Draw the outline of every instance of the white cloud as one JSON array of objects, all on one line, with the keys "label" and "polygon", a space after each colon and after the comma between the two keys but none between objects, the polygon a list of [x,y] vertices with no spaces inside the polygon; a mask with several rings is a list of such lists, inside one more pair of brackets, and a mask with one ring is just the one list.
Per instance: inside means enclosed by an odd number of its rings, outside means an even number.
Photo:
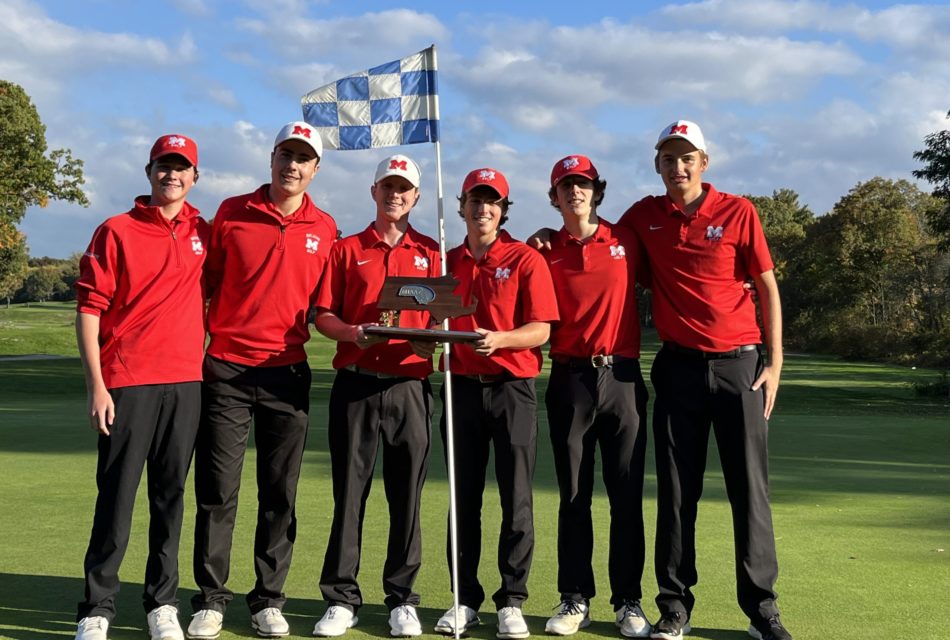
[{"label": "white cloud", "polygon": [[[235,22],[239,28],[267,41],[274,49],[283,53],[289,59],[296,59],[304,48],[309,57],[331,54],[338,60],[366,59],[367,43],[371,43],[374,51],[389,51],[392,57],[397,58],[423,48],[436,41],[444,42],[449,40],[450,32],[435,16],[408,9],[396,9],[356,16],[335,17],[328,19],[313,19],[305,16],[305,12],[298,9],[290,13],[280,6],[268,7],[261,3],[254,3],[264,14],[264,18],[254,19],[240,18]],[[345,73],[360,71],[355,67]],[[387,62],[383,59],[370,64]]]},{"label": "white cloud", "polygon": [[25,0],[11,0],[0,4],[0,77],[22,84],[31,94],[52,95],[62,90],[61,82],[80,72],[87,73],[94,69],[109,66],[131,66],[161,67],[186,63],[195,59],[196,47],[192,37],[186,32],[174,43],[154,38],[125,33],[113,33],[72,27],[51,19],[37,6]]}]

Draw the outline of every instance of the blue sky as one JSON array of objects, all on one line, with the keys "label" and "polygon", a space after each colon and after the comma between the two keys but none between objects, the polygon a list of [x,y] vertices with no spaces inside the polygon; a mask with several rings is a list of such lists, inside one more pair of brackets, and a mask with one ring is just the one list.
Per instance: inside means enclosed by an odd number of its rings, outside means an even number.
[{"label": "blue sky", "polygon": [[[854,186],[875,176],[910,179],[926,134],[950,126],[950,7],[937,1],[912,4],[758,0],[711,0],[674,4],[655,2],[483,2],[464,4],[425,1],[402,6],[391,3],[284,0],[171,0],[167,2],[0,0],[0,77],[23,85],[45,121],[50,148],[68,147],[85,162],[89,209],[58,203],[30,210],[22,224],[32,255],[62,257],[84,249],[95,226],[106,217],[127,210],[133,197],[147,190],[143,169],[151,142],[162,133],[181,132],[199,141],[201,179],[189,198],[210,219],[222,198],[252,190],[269,179],[268,158],[274,136],[282,124],[301,117],[299,96],[324,83],[437,44],[439,57],[443,179],[448,243],[457,244],[465,233],[453,207],[463,175],[472,168],[491,166],[504,171],[513,187],[509,231],[521,238],[540,226],[557,226],[561,220],[545,199],[552,164],[570,152],[589,155],[609,184],[601,214],[614,221],[631,202],[662,188],[653,168],[653,145],[661,128],[678,117],[702,124],[711,152],[708,180],[724,191],[770,196],[774,189],[791,188],[818,214],[825,213]],[[375,164],[389,152],[405,152],[423,165],[423,197],[412,218],[422,231],[436,234],[434,146],[423,144],[385,150],[328,152],[309,192],[347,234],[362,230],[374,214],[369,192]]]}]

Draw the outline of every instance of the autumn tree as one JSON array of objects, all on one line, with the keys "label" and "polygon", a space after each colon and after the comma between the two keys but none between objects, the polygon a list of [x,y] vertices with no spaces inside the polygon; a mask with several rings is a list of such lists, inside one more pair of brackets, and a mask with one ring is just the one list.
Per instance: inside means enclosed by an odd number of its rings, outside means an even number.
[{"label": "autumn tree", "polygon": [[21,221],[30,206],[44,207],[52,200],[61,200],[88,206],[88,201],[81,187],[84,182],[81,160],[74,158],[69,149],[56,149],[47,153],[46,130],[35,107],[26,93],[20,86],[0,79],[0,228],[0,251],[10,253],[19,249],[23,255],[0,258],[0,285],[16,275],[15,270],[26,258],[26,244],[21,241],[10,242],[17,223]]}]

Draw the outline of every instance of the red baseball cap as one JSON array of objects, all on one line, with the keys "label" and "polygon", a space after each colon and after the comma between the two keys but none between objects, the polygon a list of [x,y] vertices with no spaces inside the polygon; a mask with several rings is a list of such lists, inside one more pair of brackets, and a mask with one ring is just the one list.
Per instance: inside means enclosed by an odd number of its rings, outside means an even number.
[{"label": "red baseball cap", "polygon": [[581,155],[570,155],[558,161],[554,166],[551,173],[551,186],[554,187],[562,180],[568,176],[573,175],[580,175],[594,182],[599,177],[599,173],[588,157]]},{"label": "red baseball cap", "polygon": [[466,177],[462,186],[462,192],[467,193],[479,186],[487,186],[497,192],[500,198],[506,198],[509,194],[509,186],[506,178],[500,171],[490,168],[473,169]]},{"label": "red baseball cap", "polygon": [[185,136],[178,134],[169,134],[161,136],[157,139],[152,148],[150,154],[150,162],[162,157],[173,154],[182,156],[189,161],[192,166],[197,167],[198,161],[198,151],[196,143],[191,139]]}]

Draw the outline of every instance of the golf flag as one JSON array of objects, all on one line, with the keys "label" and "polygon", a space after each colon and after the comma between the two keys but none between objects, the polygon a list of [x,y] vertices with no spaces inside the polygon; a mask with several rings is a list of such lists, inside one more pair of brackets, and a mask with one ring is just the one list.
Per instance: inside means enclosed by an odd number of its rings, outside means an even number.
[{"label": "golf flag", "polygon": [[318,130],[327,149],[353,150],[438,141],[438,114],[437,73],[433,46],[415,54],[356,73],[313,90],[302,97],[301,102],[304,120]]}]

